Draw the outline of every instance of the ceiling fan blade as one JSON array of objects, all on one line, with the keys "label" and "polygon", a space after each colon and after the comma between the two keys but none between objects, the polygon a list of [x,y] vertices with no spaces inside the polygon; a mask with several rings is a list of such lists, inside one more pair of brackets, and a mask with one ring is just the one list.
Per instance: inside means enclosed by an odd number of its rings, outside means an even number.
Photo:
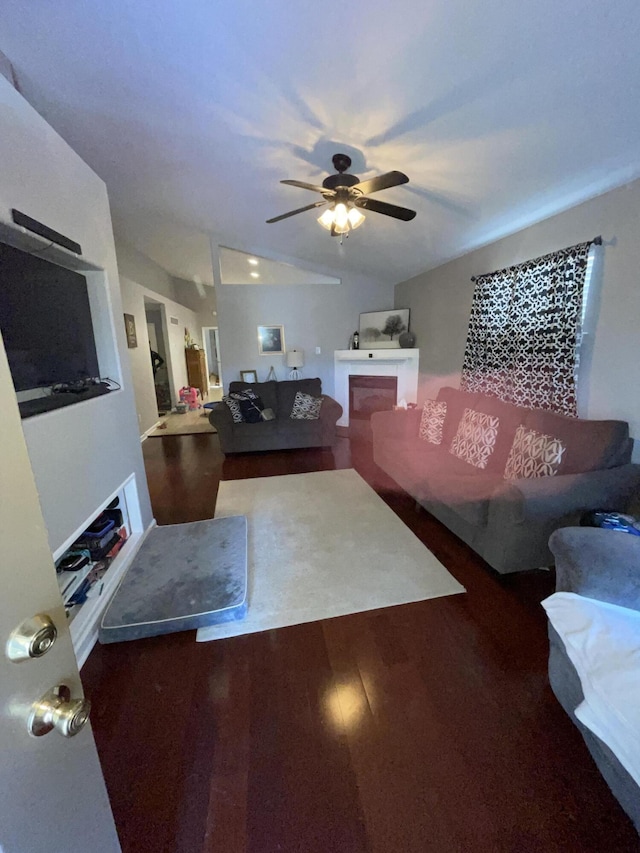
[{"label": "ceiling fan blade", "polygon": [[335,195],[335,191],[327,189],[321,186],[295,180],[282,180],[280,183],[317,192],[321,193],[324,195]]},{"label": "ceiling fan blade", "polygon": [[267,224],[274,223],[305,211],[313,209],[323,205],[327,204],[327,200],[322,200],[324,201],[319,201],[301,208],[297,209],[267,220]]},{"label": "ceiling fan blade", "polygon": [[409,179],[404,173],[397,171],[391,171],[356,184],[352,189],[358,190],[365,195],[410,182]]},{"label": "ceiling fan blade", "polygon": [[354,200],[354,205],[359,208],[389,216],[398,219],[405,221],[410,221],[414,219],[416,215],[416,211],[368,198],[364,197]]}]

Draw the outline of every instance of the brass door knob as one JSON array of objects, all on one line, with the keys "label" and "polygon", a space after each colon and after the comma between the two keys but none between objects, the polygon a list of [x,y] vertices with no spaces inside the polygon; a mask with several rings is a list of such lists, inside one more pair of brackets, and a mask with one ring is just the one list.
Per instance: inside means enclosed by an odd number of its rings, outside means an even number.
[{"label": "brass door knob", "polygon": [[46,614],[38,614],[21,623],[12,633],[7,641],[6,650],[7,657],[14,662],[19,662],[40,657],[47,653],[56,641],[57,635],[57,629],[51,618]]},{"label": "brass door knob", "polygon": [[29,733],[35,736],[42,736],[55,729],[65,737],[71,737],[77,734],[89,720],[90,702],[86,699],[71,699],[70,689],[65,685],[58,685],[33,704],[28,722]]}]

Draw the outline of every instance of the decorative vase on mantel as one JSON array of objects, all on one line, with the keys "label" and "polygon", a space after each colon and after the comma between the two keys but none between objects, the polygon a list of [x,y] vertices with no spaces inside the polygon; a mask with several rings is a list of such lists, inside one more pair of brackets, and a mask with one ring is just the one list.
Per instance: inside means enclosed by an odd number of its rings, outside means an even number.
[{"label": "decorative vase on mantel", "polygon": [[412,332],[406,331],[400,334],[398,340],[399,344],[401,348],[414,348],[416,340],[415,336]]}]

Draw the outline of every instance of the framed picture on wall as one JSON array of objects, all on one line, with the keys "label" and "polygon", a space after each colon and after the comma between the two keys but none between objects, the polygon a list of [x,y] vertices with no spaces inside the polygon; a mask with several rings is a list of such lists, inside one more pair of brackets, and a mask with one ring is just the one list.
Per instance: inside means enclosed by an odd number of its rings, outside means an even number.
[{"label": "framed picture on wall", "polygon": [[134,315],[124,313],[124,319],[126,335],[128,348],[135,348],[138,346],[137,339],[135,321]]},{"label": "framed picture on wall", "polygon": [[241,377],[241,381],[248,383],[258,383],[257,374],[257,370],[246,370],[244,371],[240,371]]},{"label": "framed picture on wall", "polygon": [[284,327],[281,325],[271,325],[269,326],[258,326],[258,346],[260,355],[285,354]]},{"label": "framed picture on wall", "polygon": [[359,325],[359,345],[361,349],[390,348],[400,348],[399,335],[409,330],[409,309],[391,309],[387,311],[361,313]]}]

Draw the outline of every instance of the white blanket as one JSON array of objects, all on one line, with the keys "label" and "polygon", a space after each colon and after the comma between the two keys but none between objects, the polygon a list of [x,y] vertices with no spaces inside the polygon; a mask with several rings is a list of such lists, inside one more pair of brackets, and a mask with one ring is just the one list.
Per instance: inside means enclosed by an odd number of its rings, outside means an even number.
[{"label": "white blanket", "polygon": [[579,676],[585,700],[575,710],[576,717],[608,746],[638,785],[640,785],[640,612],[580,596],[574,593],[562,592],[554,594],[542,602],[551,623],[564,643],[567,653]]}]

